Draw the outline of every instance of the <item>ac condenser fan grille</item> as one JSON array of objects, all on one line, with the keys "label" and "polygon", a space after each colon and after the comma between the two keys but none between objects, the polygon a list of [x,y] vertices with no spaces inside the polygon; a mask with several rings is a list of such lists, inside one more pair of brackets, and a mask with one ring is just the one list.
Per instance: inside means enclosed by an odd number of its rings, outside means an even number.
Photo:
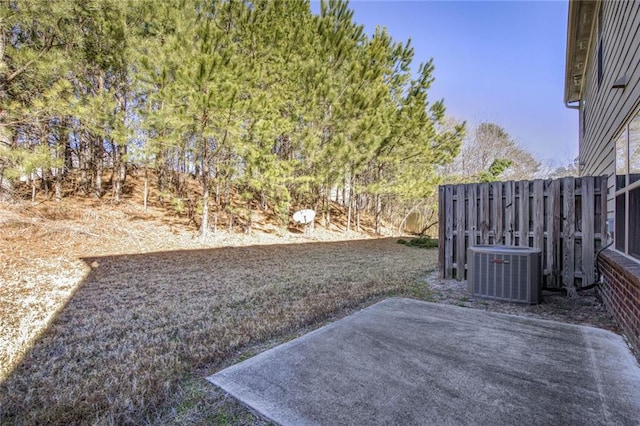
[{"label": "ac condenser fan grille", "polygon": [[502,246],[475,246],[468,249],[469,268],[468,279],[468,289],[475,296],[521,303],[535,304],[541,302],[541,277],[540,250],[531,248]]}]

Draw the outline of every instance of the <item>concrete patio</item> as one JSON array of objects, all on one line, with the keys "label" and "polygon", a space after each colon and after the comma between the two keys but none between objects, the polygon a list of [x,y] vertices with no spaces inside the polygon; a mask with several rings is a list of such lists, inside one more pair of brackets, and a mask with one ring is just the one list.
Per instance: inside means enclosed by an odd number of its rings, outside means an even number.
[{"label": "concrete patio", "polygon": [[486,425],[524,424],[533,425],[569,424],[610,425],[640,425],[640,367],[621,337],[606,330],[404,299],[386,300],[343,319],[214,374],[207,379],[268,420],[284,425],[371,425],[375,424]]}]

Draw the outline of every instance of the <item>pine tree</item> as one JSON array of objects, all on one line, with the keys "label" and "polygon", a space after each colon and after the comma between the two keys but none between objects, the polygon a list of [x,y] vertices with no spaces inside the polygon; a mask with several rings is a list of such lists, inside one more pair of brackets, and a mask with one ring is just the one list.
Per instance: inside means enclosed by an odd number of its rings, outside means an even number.
[{"label": "pine tree", "polygon": [[243,12],[244,4],[233,2],[214,2],[209,4],[198,4],[196,22],[184,22],[178,41],[182,43],[177,51],[181,52],[182,60],[176,71],[176,79],[173,86],[175,92],[173,110],[179,123],[178,129],[181,137],[189,141],[192,153],[197,160],[202,191],[202,218],[199,232],[205,237],[210,231],[209,220],[209,205],[212,180],[228,178],[234,165],[231,161],[233,157],[231,147],[240,132],[242,121],[240,113],[243,101],[239,96],[242,84],[243,64],[235,48],[234,41],[237,20]]},{"label": "pine tree", "polygon": [[[24,1],[13,3],[1,3],[0,8],[0,144],[4,153],[0,153],[0,169],[4,188],[10,188],[11,178],[32,174],[32,199],[34,195],[36,172],[48,193],[48,176],[55,175],[59,184],[65,171],[59,160],[67,151],[68,137],[64,127],[69,113],[70,83],[64,78],[72,63],[67,54],[78,43],[73,18],[73,7],[67,4],[47,3],[36,1]],[[61,193],[57,190],[57,200]]]}]

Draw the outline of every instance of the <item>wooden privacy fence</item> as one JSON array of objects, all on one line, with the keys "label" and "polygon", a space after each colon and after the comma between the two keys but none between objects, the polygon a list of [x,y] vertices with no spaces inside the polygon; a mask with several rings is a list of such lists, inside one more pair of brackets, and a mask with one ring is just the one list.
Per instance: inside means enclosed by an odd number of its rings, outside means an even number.
[{"label": "wooden privacy fence", "polygon": [[595,282],[595,252],[604,244],[606,237],[607,197],[607,176],[575,178],[571,177],[554,180],[517,181],[471,184],[445,185],[439,186],[439,264],[441,278],[466,279],[467,248],[471,245],[487,244],[492,245],[499,244],[534,247],[542,250],[544,283],[547,287],[586,286]]}]

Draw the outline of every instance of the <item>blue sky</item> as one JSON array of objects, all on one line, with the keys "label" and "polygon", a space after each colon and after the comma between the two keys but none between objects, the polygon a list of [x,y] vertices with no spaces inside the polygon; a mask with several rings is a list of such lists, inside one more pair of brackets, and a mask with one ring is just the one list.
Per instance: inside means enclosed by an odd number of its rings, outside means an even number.
[{"label": "blue sky", "polygon": [[[567,15],[568,1],[402,1],[358,0],[349,2],[356,22],[365,26],[365,31],[371,35],[377,25],[385,26],[394,39],[402,42],[411,37],[415,53],[415,65],[433,58],[435,66],[435,81],[430,92],[431,99],[444,99],[448,114],[459,121],[466,120],[470,126],[487,120],[500,125],[520,144],[541,159],[552,161],[556,164],[567,164],[578,154],[578,112],[565,108],[563,102]],[[320,5],[313,0],[312,11],[317,12]]]}]

